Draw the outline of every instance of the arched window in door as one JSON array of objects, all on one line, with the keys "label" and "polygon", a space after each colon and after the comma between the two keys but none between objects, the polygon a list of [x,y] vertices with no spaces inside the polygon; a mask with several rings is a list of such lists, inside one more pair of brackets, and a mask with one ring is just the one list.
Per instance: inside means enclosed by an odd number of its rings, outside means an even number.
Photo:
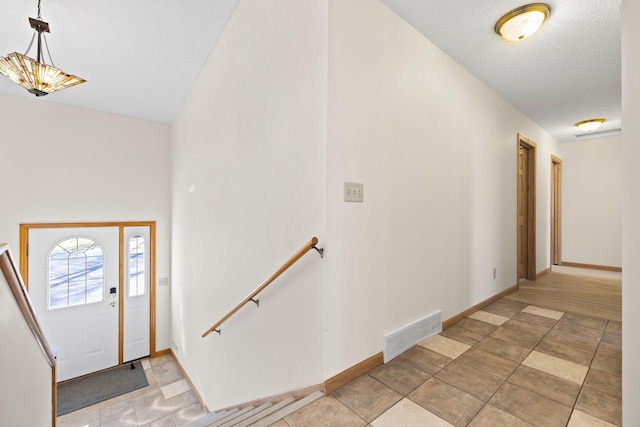
[{"label": "arched window in door", "polygon": [[104,252],[102,247],[95,241],[86,237],[74,236],[65,239],[56,244],[49,252],[48,261],[48,309],[56,309],[103,301],[105,297],[104,286]]}]

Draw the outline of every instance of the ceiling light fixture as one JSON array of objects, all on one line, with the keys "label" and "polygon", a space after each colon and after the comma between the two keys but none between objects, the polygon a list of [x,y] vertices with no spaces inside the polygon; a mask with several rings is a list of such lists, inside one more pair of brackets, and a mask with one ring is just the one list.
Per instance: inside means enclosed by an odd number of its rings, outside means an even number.
[{"label": "ceiling light fixture", "polygon": [[542,3],[534,3],[517,8],[507,13],[498,20],[494,28],[495,32],[507,40],[512,41],[520,41],[532,35],[538,30],[550,13],[550,7]]},{"label": "ceiling light fixture", "polygon": [[575,124],[576,128],[577,126],[581,131],[590,132],[595,130],[599,128],[604,124],[605,120],[604,118],[595,118],[597,119],[592,119],[581,121]]},{"label": "ceiling light fixture", "polygon": [[[38,97],[86,82],[85,80],[76,76],[68,74],[56,68],[53,63],[43,32],[50,32],[49,24],[42,20],[40,9],[40,0],[38,0],[38,14],[37,19],[29,18],[30,26],[35,30],[28,48],[24,55],[17,52],[10,53],[5,57],[0,57],[0,72],[8,78],[28,91]],[[35,60],[27,56],[37,34],[37,56]],[[43,39],[52,66],[45,64],[43,57],[42,46]]]}]

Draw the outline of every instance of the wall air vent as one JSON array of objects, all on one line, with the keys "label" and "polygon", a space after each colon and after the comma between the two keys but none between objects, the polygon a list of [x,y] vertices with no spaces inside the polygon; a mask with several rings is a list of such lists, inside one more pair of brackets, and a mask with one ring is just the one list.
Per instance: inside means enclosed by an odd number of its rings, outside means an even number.
[{"label": "wall air vent", "polygon": [[441,314],[441,310],[434,313],[389,333],[384,336],[385,340],[383,353],[384,357],[384,363],[386,363],[416,344],[442,331]]},{"label": "wall air vent", "polygon": [[578,140],[585,140],[605,137],[612,136],[620,135],[623,129],[619,128],[617,129],[608,130],[597,132],[590,132],[573,136]]}]

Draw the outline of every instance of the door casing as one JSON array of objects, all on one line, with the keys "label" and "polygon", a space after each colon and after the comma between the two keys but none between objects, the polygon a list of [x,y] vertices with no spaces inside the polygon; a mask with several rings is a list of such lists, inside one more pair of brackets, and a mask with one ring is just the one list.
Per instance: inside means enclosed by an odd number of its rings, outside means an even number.
[{"label": "door casing", "polygon": [[[124,222],[66,223],[30,223],[20,224],[20,247],[19,251],[20,263],[20,269],[27,291],[29,286],[28,269],[28,256],[29,230],[37,228],[78,228],[101,227],[120,227],[120,244],[119,281],[120,285],[119,296],[119,307],[123,307],[125,276],[125,258],[124,244],[122,238],[125,227],[149,226],[149,245],[150,249],[149,254],[149,262],[150,268],[149,279],[150,317],[149,321],[150,331],[150,356],[154,357],[158,355],[156,349],[156,232],[156,225],[155,221],[142,221],[140,222]],[[124,318],[121,311],[119,318],[119,328],[120,332],[119,343],[119,365],[123,364],[123,339],[122,334]]]},{"label": "door casing", "polygon": [[562,160],[554,155],[551,155],[551,238],[551,265],[562,265],[561,248],[561,217],[562,171]]}]

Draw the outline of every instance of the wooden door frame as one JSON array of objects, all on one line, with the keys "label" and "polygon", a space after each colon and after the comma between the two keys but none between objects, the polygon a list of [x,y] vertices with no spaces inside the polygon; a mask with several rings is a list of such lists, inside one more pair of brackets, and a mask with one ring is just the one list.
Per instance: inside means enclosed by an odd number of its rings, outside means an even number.
[{"label": "wooden door frame", "polygon": [[550,239],[551,255],[551,266],[556,265],[562,265],[561,248],[561,215],[562,173],[562,159],[551,154],[551,233]]},{"label": "wooden door frame", "polygon": [[149,226],[150,251],[149,256],[150,273],[149,278],[150,318],[150,356],[154,358],[157,354],[156,349],[156,236],[156,221],[140,221],[138,222],[98,222],[80,223],[76,222],[70,223],[30,223],[20,224],[20,243],[19,254],[20,270],[25,286],[28,291],[28,240],[29,230],[33,229],[54,228],[80,228],[103,227],[119,227],[119,306],[119,331],[118,356],[119,364],[123,365],[123,336],[124,314],[123,305],[124,301],[125,265],[125,249],[123,239],[125,227]]},{"label": "wooden door frame", "polygon": [[[517,133],[517,148],[516,153],[518,158],[520,146],[527,150],[528,172],[526,178],[529,190],[527,193],[528,197],[526,202],[527,204],[527,246],[526,250],[527,254],[526,280],[536,280],[536,186],[537,150],[537,144],[522,135]],[[517,252],[519,254],[520,242],[517,236]],[[521,193],[517,191],[518,195],[518,201]]]}]

